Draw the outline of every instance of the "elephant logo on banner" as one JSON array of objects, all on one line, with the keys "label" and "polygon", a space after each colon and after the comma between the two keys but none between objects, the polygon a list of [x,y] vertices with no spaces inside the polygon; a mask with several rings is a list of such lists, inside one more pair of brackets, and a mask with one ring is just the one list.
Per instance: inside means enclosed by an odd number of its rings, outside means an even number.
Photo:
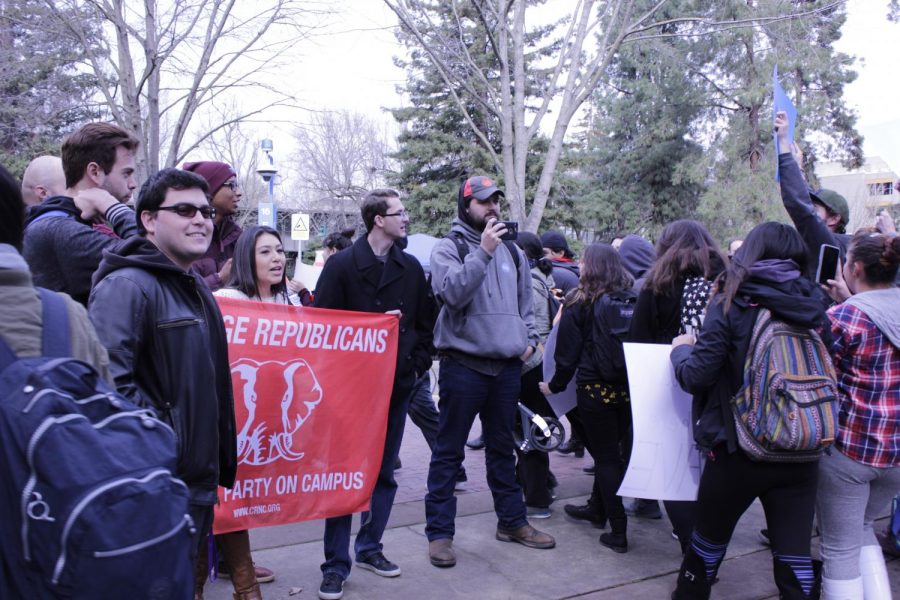
[{"label": "elephant logo on banner", "polygon": [[[303,457],[303,453],[296,451],[296,436],[301,427],[312,414],[323,398],[323,389],[307,361],[298,359],[286,362],[267,361],[262,363],[247,359],[241,359],[231,364],[231,371],[236,403],[242,401],[248,414],[237,435],[237,451],[239,464],[262,466],[280,460],[297,461]],[[267,421],[259,414],[257,402],[262,389],[273,398],[280,398],[280,420],[276,422]]]}]

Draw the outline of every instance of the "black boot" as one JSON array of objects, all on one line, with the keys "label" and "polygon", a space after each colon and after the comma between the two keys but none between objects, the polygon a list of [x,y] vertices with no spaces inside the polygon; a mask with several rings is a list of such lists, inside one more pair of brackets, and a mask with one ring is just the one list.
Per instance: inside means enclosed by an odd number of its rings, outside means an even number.
[{"label": "black boot", "polygon": [[821,571],[822,565],[821,561],[812,561],[813,577],[812,582],[807,582],[809,592],[807,593],[791,565],[773,556],[773,568],[775,583],[779,590],[779,599],[784,600],[819,600],[821,593]]},{"label": "black boot", "polygon": [[618,519],[611,518],[610,521],[611,532],[601,534],[599,541],[602,545],[607,547],[618,553],[626,553],[628,549],[628,545],[626,532],[627,528],[627,519],[622,518]]},{"label": "black boot", "polygon": [[706,566],[703,560],[694,552],[690,545],[685,552],[677,581],[677,586],[671,596],[671,600],[708,600],[710,596],[710,583],[707,578],[706,571]]}]

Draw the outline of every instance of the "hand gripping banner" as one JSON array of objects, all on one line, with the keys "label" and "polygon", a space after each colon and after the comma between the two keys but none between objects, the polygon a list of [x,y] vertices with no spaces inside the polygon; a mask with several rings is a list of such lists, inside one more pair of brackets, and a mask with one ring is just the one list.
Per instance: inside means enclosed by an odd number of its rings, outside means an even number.
[{"label": "hand gripping banner", "polygon": [[398,318],[393,315],[306,308],[217,297],[222,312],[228,338],[237,431],[238,470],[233,489],[220,488],[214,523],[216,533],[343,515],[366,510],[380,466],[397,353]]}]

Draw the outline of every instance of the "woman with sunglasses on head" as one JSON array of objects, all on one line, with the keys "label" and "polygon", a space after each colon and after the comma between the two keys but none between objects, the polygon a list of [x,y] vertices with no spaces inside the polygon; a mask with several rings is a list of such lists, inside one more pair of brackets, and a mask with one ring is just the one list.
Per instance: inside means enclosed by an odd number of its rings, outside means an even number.
[{"label": "woman with sunglasses on head", "polygon": [[761,308],[769,309],[774,320],[805,329],[822,329],[827,323],[821,291],[805,276],[807,256],[805,242],[793,227],[769,221],[754,228],[717,282],[699,336],[684,334],[673,339],[671,359],[679,385],[693,395],[692,414],[694,443],[709,456],[700,479],[693,532],[683,560],[672,600],[707,600],[738,520],[757,498],[761,501],[766,516],[773,557],[774,579],[783,600],[819,598],[817,575],[810,554],[811,539],[819,462],[769,462],[753,459],[740,447],[731,402],[743,385],[752,336]]},{"label": "woman with sunglasses on head", "polygon": [[890,586],[882,551],[873,530],[873,520],[883,514],[900,487],[900,308],[900,289],[894,284],[900,262],[900,237],[877,233],[860,233],[851,238],[844,267],[830,283],[829,293],[838,304],[828,310],[832,337],[830,349],[838,375],[840,394],[839,428],[835,444],[820,461],[817,511],[821,533],[821,554],[823,562],[822,598],[830,600],[878,600],[890,598]]},{"label": "woman with sunglasses on head", "polygon": [[[236,241],[230,277],[227,286],[215,292],[214,296],[283,304],[301,304],[295,294],[292,300],[287,288],[285,272],[286,261],[281,239],[277,231],[267,226],[254,226],[244,231]],[[274,573],[253,564],[250,552],[248,531],[244,530],[215,536],[223,556],[225,569],[219,569],[231,577],[235,592],[235,598],[239,600],[253,600],[262,597],[259,590],[259,583],[274,580]],[[198,570],[205,577],[206,560],[202,556]]]}]

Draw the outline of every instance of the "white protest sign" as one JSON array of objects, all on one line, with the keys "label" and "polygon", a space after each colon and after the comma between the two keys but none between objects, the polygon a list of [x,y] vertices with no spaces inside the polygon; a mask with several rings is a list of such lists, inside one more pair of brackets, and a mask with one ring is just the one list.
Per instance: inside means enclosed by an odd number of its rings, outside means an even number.
[{"label": "white protest sign", "polygon": [[[558,418],[562,417],[576,406],[576,393],[575,378],[573,377],[566,389],[562,392],[548,396],[547,400]],[[554,325],[544,345],[543,368],[543,377],[545,382],[549,382],[553,376],[555,371],[555,365],[554,354],[558,332],[558,325]]]},{"label": "white protest sign", "polygon": [[682,390],[676,381],[670,359],[671,345],[625,343],[624,348],[628,373],[634,435],[634,439],[629,467],[617,495],[627,497],[666,500],[696,500],[701,470],[701,458],[693,440],[691,424],[691,396]]}]

